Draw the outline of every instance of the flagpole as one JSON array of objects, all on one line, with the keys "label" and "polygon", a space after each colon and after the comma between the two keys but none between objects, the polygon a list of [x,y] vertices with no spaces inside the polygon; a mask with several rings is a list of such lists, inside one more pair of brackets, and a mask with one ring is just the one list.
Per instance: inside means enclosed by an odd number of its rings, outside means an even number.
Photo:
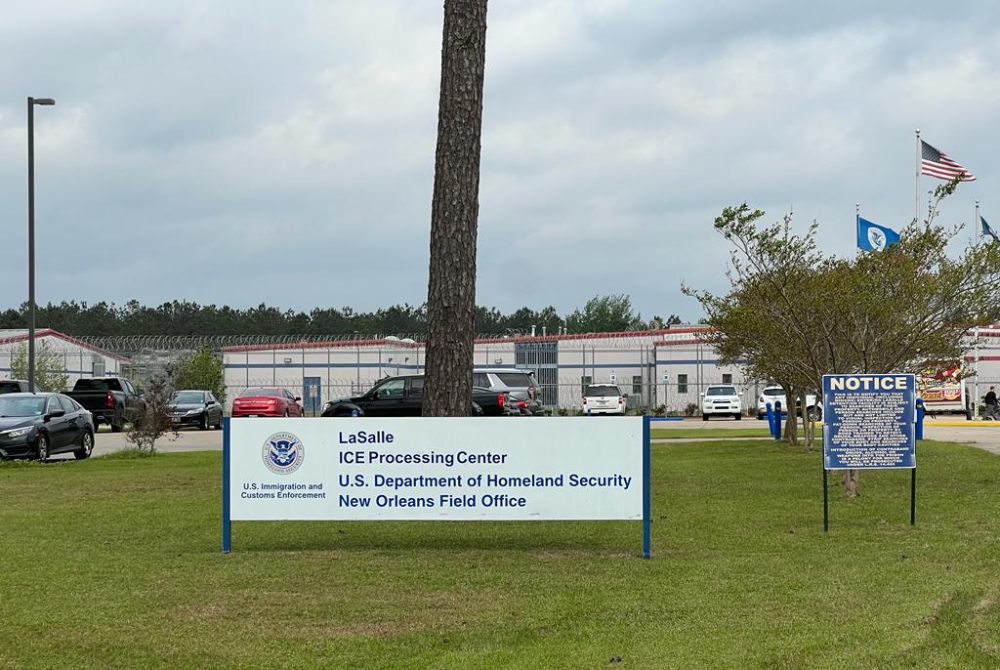
[{"label": "flagpole", "polygon": [[921,147],[920,132],[919,128],[915,130],[916,136],[915,187],[915,222],[919,222],[919,181],[921,170]]},{"label": "flagpole", "polygon": [[975,237],[975,241],[977,245],[981,242],[981,237],[982,225],[980,219],[980,212],[979,202],[977,199],[975,202],[975,214],[974,219]]},{"label": "flagpole", "polygon": [[[974,355],[975,359],[974,368],[974,374],[975,378],[974,385],[974,395],[971,416],[974,418],[979,415],[979,410],[978,406],[979,400],[979,341],[980,331],[977,317],[976,327],[974,329]],[[975,200],[975,216],[974,220],[975,234],[975,240],[977,247],[980,242],[981,234],[981,227],[979,209],[979,201]]]},{"label": "flagpole", "polygon": [[860,249],[860,213],[859,215],[860,208],[860,204],[856,202],[855,208],[856,206],[856,234],[857,244]]}]

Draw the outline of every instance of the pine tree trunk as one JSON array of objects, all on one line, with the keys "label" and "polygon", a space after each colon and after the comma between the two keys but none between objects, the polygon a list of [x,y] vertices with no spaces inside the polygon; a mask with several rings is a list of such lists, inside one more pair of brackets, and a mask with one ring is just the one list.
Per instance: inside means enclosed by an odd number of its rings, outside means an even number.
[{"label": "pine tree trunk", "polygon": [[474,331],[477,235],[487,0],[445,0],[438,129],[432,211],[427,319],[428,333],[423,414],[429,416],[468,416],[471,408]]}]

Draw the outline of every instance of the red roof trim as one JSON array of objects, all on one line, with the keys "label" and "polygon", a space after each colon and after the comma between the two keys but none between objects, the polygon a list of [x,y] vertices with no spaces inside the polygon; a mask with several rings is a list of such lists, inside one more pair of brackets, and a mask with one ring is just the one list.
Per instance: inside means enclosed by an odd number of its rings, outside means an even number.
[{"label": "red roof trim", "polygon": [[325,341],[316,342],[302,341],[295,343],[282,343],[251,345],[240,345],[221,348],[224,353],[250,352],[257,351],[286,351],[306,349],[331,348],[338,348],[391,345],[406,348],[417,348],[422,347],[424,343],[414,342],[404,342],[400,340],[392,340],[382,339],[372,340],[361,340]]},{"label": "red roof trim", "polygon": [[604,339],[617,339],[637,337],[648,337],[672,334],[683,334],[702,331],[705,327],[686,327],[682,328],[676,328],[636,331],[618,331],[599,333],[588,333],[536,336],[524,336],[476,339],[475,344],[500,343],[545,342]]}]

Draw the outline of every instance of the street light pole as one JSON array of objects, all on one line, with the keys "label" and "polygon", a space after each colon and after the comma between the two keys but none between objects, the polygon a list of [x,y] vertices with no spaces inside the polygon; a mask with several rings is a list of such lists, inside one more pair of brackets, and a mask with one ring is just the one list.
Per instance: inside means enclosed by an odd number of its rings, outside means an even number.
[{"label": "street light pole", "polygon": [[28,96],[27,101],[28,125],[28,284],[29,306],[28,363],[28,374],[29,392],[34,392],[35,372],[35,312],[36,308],[35,293],[35,261],[34,208],[34,116],[33,109],[35,105],[50,106],[56,104],[52,98],[35,98]]}]

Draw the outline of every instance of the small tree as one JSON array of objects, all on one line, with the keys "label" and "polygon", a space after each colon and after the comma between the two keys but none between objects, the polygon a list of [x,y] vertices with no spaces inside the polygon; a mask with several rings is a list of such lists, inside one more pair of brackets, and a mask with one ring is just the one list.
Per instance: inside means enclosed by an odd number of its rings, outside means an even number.
[{"label": "small tree", "polygon": [[[755,225],[764,213],[744,205],[726,209],[714,225],[734,246],[730,269],[731,291],[724,296],[684,289],[700,301],[713,328],[707,339],[719,348],[721,360],[740,361],[753,378],[774,379],[785,388],[790,418],[794,417],[795,398],[806,408],[805,391],[821,389],[824,374],[841,373],[872,374],[921,372],[928,361],[951,360],[962,356],[964,335],[980,321],[1000,319],[1000,306],[993,293],[1000,280],[1000,245],[978,244],[961,251],[956,259],[948,256],[948,245],[960,228],[946,229],[933,223],[939,202],[953,191],[958,181],[937,187],[925,223],[914,222],[901,231],[900,241],[879,252],[858,252],[854,258],[842,259],[819,252],[814,241],[815,223],[802,238],[790,233],[790,220],[766,228]],[[845,480],[845,496],[852,499],[857,493],[859,471],[850,469]],[[812,429],[804,415],[807,440],[811,439]]]},{"label": "small tree", "polygon": [[182,390],[193,389],[210,391],[220,403],[224,403],[226,395],[223,364],[221,359],[210,348],[203,347],[194,353],[184,357],[173,366],[173,385],[176,390]]},{"label": "small tree", "polygon": [[155,454],[155,442],[168,432],[173,434],[175,440],[179,435],[170,415],[170,408],[175,390],[169,373],[149,378],[143,398],[143,404],[131,423],[126,433],[128,441],[134,444],[141,453],[149,455]]},{"label": "small tree", "polygon": [[[42,391],[51,392],[60,392],[66,390],[68,381],[63,358],[50,347],[44,339],[37,343],[35,355],[35,382]],[[12,352],[11,365],[11,377],[17,379],[29,380],[28,363],[28,350],[27,343],[22,343]]]}]

